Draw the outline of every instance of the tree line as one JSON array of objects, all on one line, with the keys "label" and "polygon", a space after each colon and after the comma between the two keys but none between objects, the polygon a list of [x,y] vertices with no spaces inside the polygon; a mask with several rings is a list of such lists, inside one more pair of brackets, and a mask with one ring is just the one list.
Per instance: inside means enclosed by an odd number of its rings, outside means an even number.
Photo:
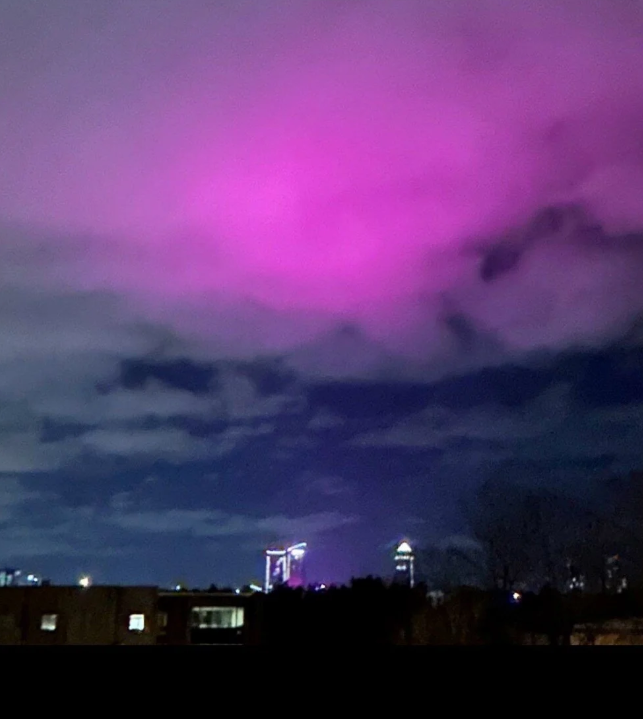
[{"label": "tree line", "polygon": [[465,507],[471,535],[474,540],[471,545],[427,549],[421,557],[427,585],[448,592],[459,586],[474,586],[487,589],[537,591],[546,586],[560,591],[621,592],[630,584],[639,585],[643,579],[643,472],[633,472],[626,476],[610,479],[602,483],[589,499],[581,499],[566,492],[547,488],[536,488],[496,477],[485,482]]}]

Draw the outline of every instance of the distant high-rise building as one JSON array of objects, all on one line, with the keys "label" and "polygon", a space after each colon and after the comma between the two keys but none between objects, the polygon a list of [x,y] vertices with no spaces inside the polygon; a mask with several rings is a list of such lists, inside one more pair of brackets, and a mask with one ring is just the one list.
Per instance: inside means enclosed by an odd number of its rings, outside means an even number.
[{"label": "distant high-rise building", "polygon": [[28,586],[40,586],[47,582],[40,577],[41,576],[32,573],[24,574],[21,569],[8,568],[0,569],[0,587],[17,586],[27,587]]},{"label": "distant high-rise building", "polygon": [[38,575],[32,573],[24,574],[20,569],[3,568],[5,569],[0,569],[0,587],[15,586],[41,586],[43,582],[42,578]]},{"label": "distant high-rise building", "polygon": [[9,568],[5,568],[0,570],[0,587],[15,586],[19,584],[21,576],[21,570],[17,569]]},{"label": "distant high-rise building", "polygon": [[286,550],[280,549],[269,549],[265,551],[266,563],[264,586],[264,591],[269,592],[275,587],[285,583],[286,571]]},{"label": "distant high-rise building", "polygon": [[266,562],[264,590],[269,593],[275,586],[284,585],[296,587],[305,585],[304,559],[307,547],[306,543],[299,543],[285,549],[269,549],[265,551]]},{"label": "distant high-rise building", "polygon": [[304,561],[307,547],[306,543],[300,543],[287,548],[288,575],[287,584],[292,587],[299,587],[305,585],[305,565]]},{"label": "distant high-rise building", "polygon": [[395,563],[395,569],[394,582],[405,585],[413,588],[415,581],[415,558],[411,545],[406,541],[402,541],[397,547],[394,559]]}]

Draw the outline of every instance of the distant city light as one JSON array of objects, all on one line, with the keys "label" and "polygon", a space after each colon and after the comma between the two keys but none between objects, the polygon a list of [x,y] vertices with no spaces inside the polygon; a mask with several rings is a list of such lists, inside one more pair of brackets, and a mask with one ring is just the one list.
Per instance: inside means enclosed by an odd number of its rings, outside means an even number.
[{"label": "distant city light", "polygon": [[21,573],[20,569],[11,569],[7,568],[7,569],[0,570],[0,587],[10,586],[19,584]]},{"label": "distant city light", "polygon": [[81,576],[78,582],[79,586],[83,588],[87,588],[91,586],[92,582],[91,577],[87,575],[82,575],[84,576]]},{"label": "distant city light", "polygon": [[257,592],[263,592],[263,588],[255,584],[250,584],[249,587],[252,591]]}]

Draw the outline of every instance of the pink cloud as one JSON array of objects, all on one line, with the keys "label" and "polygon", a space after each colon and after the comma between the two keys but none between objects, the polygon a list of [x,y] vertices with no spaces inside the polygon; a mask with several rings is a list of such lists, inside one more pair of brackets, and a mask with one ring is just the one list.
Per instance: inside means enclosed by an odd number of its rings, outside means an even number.
[{"label": "pink cloud", "polygon": [[90,6],[70,0],[57,3],[56,12],[29,4],[0,11],[4,34],[0,127],[0,217],[88,238],[55,275],[76,289],[106,289],[124,293],[141,316],[170,324],[227,352],[285,349],[309,340],[338,319],[356,322],[368,334],[397,351],[447,352],[440,321],[444,295],[516,350],[592,340],[643,308],[643,294],[632,286],[633,265],[609,245],[599,256],[564,242],[526,254],[517,275],[490,286],[481,285],[471,247],[527,222],[538,208],[559,202],[581,203],[611,230],[643,226],[643,61],[643,11],[640,3],[621,0],[503,2],[499,0],[327,2],[316,0],[211,3],[199,0],[187,2],[95,2]]}]

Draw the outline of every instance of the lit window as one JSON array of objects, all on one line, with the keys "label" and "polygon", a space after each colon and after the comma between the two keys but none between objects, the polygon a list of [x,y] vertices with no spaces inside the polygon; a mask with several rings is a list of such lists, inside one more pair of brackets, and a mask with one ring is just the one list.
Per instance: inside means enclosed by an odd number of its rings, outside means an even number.
[{"label": "lit window", "polygon": [[138,632],[144,631],[145,627],[145,614],[130,614],[129,617],[129,626],[128,624],[129,631]]},{"label": "lit window", "polygon": [[236,629],[244,626],[244,611],[243,607],[197,607],[192,610],[192,626],[196,628],[205,629]]},{"label": "lit window", "polygon": [[55,631],[57,627],[57,622],[58,614],[44,614],[41,618],[41,630],[46,631]]}]

